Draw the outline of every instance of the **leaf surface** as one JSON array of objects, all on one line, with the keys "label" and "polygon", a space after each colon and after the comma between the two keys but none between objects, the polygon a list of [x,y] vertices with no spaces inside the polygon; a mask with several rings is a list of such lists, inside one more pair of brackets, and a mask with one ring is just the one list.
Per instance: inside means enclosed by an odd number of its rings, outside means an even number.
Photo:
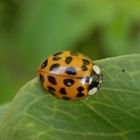
[{"label": "leaf surface", "polygon": [[9,107],[9,103],[8,103],[4,105],[1,105],[0,108],[0,123],[2,121],[5,115],[7,108]]}]

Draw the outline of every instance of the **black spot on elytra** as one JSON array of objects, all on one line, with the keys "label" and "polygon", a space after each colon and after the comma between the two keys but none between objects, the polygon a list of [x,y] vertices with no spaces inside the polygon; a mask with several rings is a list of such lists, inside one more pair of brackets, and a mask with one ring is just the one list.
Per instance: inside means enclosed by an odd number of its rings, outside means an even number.
[{"label": "black spot on elytra", "polygon": [[81,68],[82,72],[83,71],[89,70],[88,69],[86,65],[82,65]]},{"label": "black spot on elytra", "polygon": [[63,85],[70,87],[74,84],[74,80],[70,79],[64,79],[63,83],[65,84]]},{"label": "black spot on elytra", "polygon": [[55,89],[53,87],[49,86],[47,86],[48,90],[51,94],[55,96],[55,92],[54,94]]},{"label": "black spot on elytra", "polygon": [[56,85],[57,83],[54,77],[53,76],[49,76],[47,77],[49,82],[53,85]]},{"label": "black spot on elytra", "polygon": [[54,59],[52,60],[57,61],[61,59],[62,58],[58,56],[52,58]]},{"label": "black spot on elytra", "polygon": [[60,65],[61,64],[53,64],[52,66],[51,64],[50,71],[57,71]]},{"label": "black spot on elytra", "polygon": [[65,96],[61,98],[65,100],[70,100],[72,98]]},{"label": "black spot on elytra", "polygon": [[48,63],[48,59],[47,59],[42,63],[41,68],[42,69],[46,67]]},{"label": "black spot on elytra", "polygon": [[85,65],[89,65],[90,63],[91,62],[86,59],[83,59],[84,66]]},{"label": "black spot on elytra", "polygon": [[125,72],[125,69],[122,69],[122,72]]},{"label": "black spot on elytra", "polygon": [[67,67],[65,71],[67,74],[72,75],[76,75],[76,69],[75,68],[70,66],[71,67]]},{"label": "black spot on elytra", "polygon": [[82,97],[86,94],[80,92],[80,93],[77,94],[76,97]]},{"label": "black spot on elytra", "polygon": [[49,86],[47,86],[48,90],[52,91],[56,91],[55,90],[53,87]]},{"label": "black spot on elytra", "polygon": [[65,62],[66,64],[70,64],[73,58],[71,56],[67,56],[69,57],[66,57]]},{"label": "black spot on elytra", "polygon": [[61,88],[59,92],[64,95],[66,95],[67,94],[65,88]]},{"label": "black spot on elytra", "polygon": [[58,52],[54,54],[53,55],[53,56],[57,56],[63,54],[63,52]]},{"label": "black spot on elytra", "polygon": [[42,74],[39,74],[39,78],[42,85],[43,85],[44,81],[44,78]]},{"label": "black spot on elytra", "polygon": [[84,87],[80,86],[77,88],[78,92],[82,92],[84,89]]}]

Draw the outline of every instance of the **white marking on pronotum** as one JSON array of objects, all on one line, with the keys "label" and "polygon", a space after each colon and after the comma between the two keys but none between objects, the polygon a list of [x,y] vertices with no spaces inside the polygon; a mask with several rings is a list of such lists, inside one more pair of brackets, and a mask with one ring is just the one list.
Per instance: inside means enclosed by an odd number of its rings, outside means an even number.
[{"label": "white marking on pronotum", "polygon": [[96,65],[95,66],[94,64],[93,69],[97,75],[100,75],[101,71],[99,67]]},{"label": "white marking on pronotum", "polygon": [[96,93],[98,89],[96,87],[94,88],[90,90],[89,90],[88,94],[91,95],[95,94]]}]

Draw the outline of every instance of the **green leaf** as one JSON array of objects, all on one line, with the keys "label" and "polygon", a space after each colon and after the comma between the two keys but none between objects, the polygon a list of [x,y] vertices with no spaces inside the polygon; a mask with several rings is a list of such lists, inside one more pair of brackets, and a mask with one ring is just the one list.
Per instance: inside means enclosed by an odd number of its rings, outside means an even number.
[{"label": "green leaf", "polygon": [[6,112],[9,105],[10,104],[6,104],[1,106],[0,107],[0,123],[2,121]]},{"label": "green leaf", "polygon": [[123,56],[101,60],[95,62],[101,67],[104,76],[104,80],[103,85],[98,93],[94,95],[78,101],[67,101],[59,100],[55,98],[48,93],[43,90],[39,81],[38,78],[36,78],[28,83],[19,91],[7,110],[4,118],[1,124],[0,140],[67,140],[110,140],[139,140],[140,136],[140,76],[140,54],[135,54],[133,55]]}]

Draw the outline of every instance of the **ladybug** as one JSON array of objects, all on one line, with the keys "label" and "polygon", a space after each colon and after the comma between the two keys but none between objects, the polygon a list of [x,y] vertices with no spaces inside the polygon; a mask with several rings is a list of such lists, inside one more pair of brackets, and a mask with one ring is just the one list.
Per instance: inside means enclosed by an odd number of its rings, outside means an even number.
[{"label": "ladybug", "polygon": [[69,100],[75,100],[84,98],[97,92],[97,91],[100,87],[102,82],[102,76],[100,68],[92,62],[92,60],[82,54],[69,51],[61,51],[63,52],[58,52],[54,54],[49,56],[41,65],[38,70],[38,73],[40,81],[45,90],[48,90],[51,94],[60,99]]}]

